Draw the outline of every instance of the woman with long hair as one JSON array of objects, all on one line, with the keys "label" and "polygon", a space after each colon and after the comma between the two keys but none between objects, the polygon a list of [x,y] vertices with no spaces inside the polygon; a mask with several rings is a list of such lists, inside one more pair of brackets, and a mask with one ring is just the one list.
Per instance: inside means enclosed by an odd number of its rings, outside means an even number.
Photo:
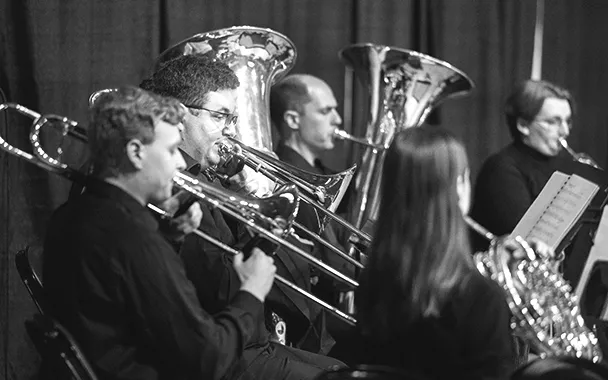
[{"label": "woman with long hair", "polygon": [[513,368],[514,361],[509,322],[510,315],[504,292],[497,284],[481,275],[473,264],[467,228],[462,216],[468,211],[470,199],[469,171],[465,147],[448,132],[437,127],[423,126],[400,132],[387,152],[383,170],[380,212],[367,266],[361,275],[359,288],[355,298],[357,313],[360,348],[356,361],[360,363],[396,366],[434,378],[493,379],[508,378]]}]

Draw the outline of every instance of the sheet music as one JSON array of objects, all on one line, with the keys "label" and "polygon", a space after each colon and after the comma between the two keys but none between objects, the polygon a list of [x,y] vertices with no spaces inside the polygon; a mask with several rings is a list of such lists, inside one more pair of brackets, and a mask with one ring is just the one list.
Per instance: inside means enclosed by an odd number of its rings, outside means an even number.
[{"label": "sheet music", "polygon": [[511,236],[520,236],[527,240],[534,238],[541,240],[556,250],[562,240],[578,220],[598,190],[600,186],[576,174],[570,176],[560,172],[555,172],[531,206],[512,232]]}]

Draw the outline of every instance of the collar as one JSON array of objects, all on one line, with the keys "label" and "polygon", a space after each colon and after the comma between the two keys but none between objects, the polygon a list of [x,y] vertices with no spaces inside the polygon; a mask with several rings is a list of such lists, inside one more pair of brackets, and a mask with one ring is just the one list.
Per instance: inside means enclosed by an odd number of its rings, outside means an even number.
[{"label": "collar", "polygon": [[190,173],[195,176],[198,176],[202,170],[202,168],[201,164],[194,159],[190,155],[180,148],[180,151],[186,164],[186,170]]},{"label": "collar", "polygon": [[314,164],[316,165],[312,166],[299,153],[292,148],[282,143],[280,143],[275,152],[280,159],[292,165],[305,170],[318,174],[327,174],[327,170],[326,168],[319,159],[315,159]]},{"label": "collar", "polygon": [[563,157],[563,150],[556,156],[547,156],[539,152],[535,149],[527,145],[519,140],[513,141],[513,146],[520,152],[528,156],[536,161],[542,162],[546,162],[555,160],[559,158]]},{"label": "collar", "polygon": [[158,229],[158,223],[157,221],[147,207],[138,202],[134,197],[122,189],[110,183],[98,178],[88,177],[84,193],[85,194],[89,194],[118,203],[129,214],[147,227],[154,230]]}]

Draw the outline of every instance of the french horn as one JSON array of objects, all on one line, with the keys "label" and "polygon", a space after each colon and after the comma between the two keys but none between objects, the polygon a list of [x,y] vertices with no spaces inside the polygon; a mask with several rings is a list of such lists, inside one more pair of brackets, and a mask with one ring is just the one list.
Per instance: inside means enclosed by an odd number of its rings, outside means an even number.
[{"label": "french horn", "polygon": [[511,326],[514,335],[521,336],[541,357],[566,355],[586,358],[595,362],[602,361],[602,354],[597,337],[585,324],[580,309],[579,302],[570,285],[563,277],[552,258],[542,257],[535,252],[525,240],[518,236],[498,238],[469,217],[465,217],[465,221],[476,231],[491,241],[489,251],[474,254],[474,261],[479,272],[497,282],[505,292],[508,304],[513,316]]}]

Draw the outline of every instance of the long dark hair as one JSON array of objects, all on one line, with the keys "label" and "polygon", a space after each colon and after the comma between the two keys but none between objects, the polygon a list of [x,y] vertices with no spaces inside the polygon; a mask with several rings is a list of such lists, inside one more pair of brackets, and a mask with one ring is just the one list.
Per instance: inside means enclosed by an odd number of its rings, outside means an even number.
[{"label": "long dark hair", "polygon": [[465,149],[453,136],[443,129],[431,125],[408,129],[397,134],[386,156],[383,173],[380,210],[368,265],[360,277],[361,286],[356,297],[359,324],[364,334],[371,334],[377,338],[387,338],[397,329],[421,318],[437,316],[451,293],[462,285],[466,278],[467,269],[472,267],[467,231],[462,217],[457,190],[457,179],[466,172],[468,166]]}]

